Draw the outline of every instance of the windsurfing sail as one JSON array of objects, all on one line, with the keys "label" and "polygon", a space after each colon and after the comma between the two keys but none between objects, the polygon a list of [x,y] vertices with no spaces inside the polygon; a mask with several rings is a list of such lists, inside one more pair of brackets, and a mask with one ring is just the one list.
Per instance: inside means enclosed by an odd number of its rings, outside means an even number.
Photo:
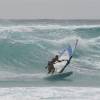
[{"label": "windsurfing sail", "polygon": [[72,45],[69,45],[67,49],[69,57],[70,60],[71,55],[72,57],[74,53],[78,43],[78,38],[75,43],[75,47],[74,48],[70,46]]},{"label": "windsurfing sail", "polygon": [[59,62],[55,64],[54,65],[55,68],[58,73],[62,73],[65,69],[67,66],[67,64],[68,66],[72,58],[75,51],[75,49],[78,43],[78,40],[76,40],[74,48],[70,45],[68,45],[68,47],[61,52],[59,56],[59,60],[61,60],[65,59],[66,61]]},{"label": "windsurfing sail", "polygon": [[73,51],[71,45],[67,45],[69,46],[66,48],[65,48],[59,52],[59,59],[62,60],[60,59],[64,58],[64,56],[67,56],[67,58],[65,57],[65,59],[67,59],[71,58],[69,57],[72,56]]},{"label": "windsurfing sail", "polygon": [[67,49],[69,57],[70,58],[72,56],[73,52],[72,47],[69,45]]}]

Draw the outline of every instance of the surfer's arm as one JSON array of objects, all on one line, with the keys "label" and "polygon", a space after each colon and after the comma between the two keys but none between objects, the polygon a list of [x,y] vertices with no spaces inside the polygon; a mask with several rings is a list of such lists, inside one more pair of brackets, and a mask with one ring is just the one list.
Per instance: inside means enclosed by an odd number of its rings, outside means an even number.
[{"label": "surfer's arm", "polygon": [[64,60],[60,60],[63,61],[70,61],[66,59],[62,59]]},{"label": "surfer's arm", "polygon": [[62,59],[64,60],[57,60],[57,62],[68,61],[67,59]]},{"label": "surfer's arm", "polygon": [[68,59],[64,59],[63,61],[68,61]]},{"label": "surfer's arm", "polygon": [[62,62],[62,60],[58,60],[58,62]]},{"label": "surfer's arm", "polygon": [[70,62],[70,61],[72,57],[72,56],[68,59],[64,59],[61,61],[65,61]]}]

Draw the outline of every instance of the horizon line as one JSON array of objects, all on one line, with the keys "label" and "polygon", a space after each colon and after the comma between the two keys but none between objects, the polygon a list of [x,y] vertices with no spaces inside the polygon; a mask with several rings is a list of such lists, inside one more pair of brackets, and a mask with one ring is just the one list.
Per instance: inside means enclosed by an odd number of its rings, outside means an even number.
[{"label": "horizon line", "polygon": [[0,20],[100,20],[100,19],[80,19],[82,18],[78,19],[77,18],[75,19],[57,19],[53,18],[55,19],[47,18],[32,18],[34,19],[30,18],[24,18],[26,19],[22,18],[0,18]]}]

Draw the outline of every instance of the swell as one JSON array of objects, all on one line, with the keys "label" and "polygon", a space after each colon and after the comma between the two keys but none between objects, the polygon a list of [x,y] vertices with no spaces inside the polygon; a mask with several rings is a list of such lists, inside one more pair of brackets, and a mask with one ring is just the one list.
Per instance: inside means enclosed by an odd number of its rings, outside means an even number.
[{"label": "swell", "polygon": [[[46,65],[48,60],[49,60],[60,50],[68,44],[74,45],[73,44],[76,39],[80,40],[79,41],[78,46],[73,57],[73,59],[70,65],[72,70],[78,71],[86,73],[87,70],[95,73],[100,70],[99,65],[99,59],[100,51],[99,53],[100,47],[100,25],[63,25],[41,24],[35,25],[31,24],[33,25],[17,25],[9,26],[3,27],[5,26],[0,26],[0,69],[1,71],[18,72],[26,72],[24,73],[31,72],[40,72],[45,70],[43,69]],[[95,69],[96,71],[94,72],[93,70]]]},{"label": "swell", "polygon": [[84,24],[82,25],[78,25],[72,24],[74,25],[68,25],[54,24],[25,24],[27,25],[21,24],[16,24],[18,25],[14,24],[16,25],[0,25],[0,32],[5,32],[3,31],[8,32],[31,32],[35,30],[46,30],[61,29],[74,30],[79,29],[77,30],[91,29],[93,30],[98,29],[100,28],[100,25],[99,24],[95,25],[97,24],[91,25]]}]

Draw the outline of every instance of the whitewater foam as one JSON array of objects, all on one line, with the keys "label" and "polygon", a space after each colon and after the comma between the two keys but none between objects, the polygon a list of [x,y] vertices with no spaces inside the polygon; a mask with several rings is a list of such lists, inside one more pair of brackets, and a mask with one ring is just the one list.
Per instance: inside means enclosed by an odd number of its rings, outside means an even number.
[{"label": "whitewater foam", "polygon": [[31,25],[16,25],[10,26],[12,25],[6,26],[0,26],[0,32],[31,32],[37,29],[38,31],[38,29],[43,30],[49,30],[53,29],[51,30],[56,29],[66,29],[70,30],[81,29],[85,29],[96,28],[100,28],[100,25],[65,25],[67,26],[63,25],[58,25],[54,24],[56,25],[48,24],[43,24],[45,25],[41,24],[40,25],[34,24],[36,25],[33,24]]},{"label": "whitewater foam", "polygon": [[0,99],[3,100],[49,100],[47,99],[52,100],[67,100],[65,99],[72,100],[99,100],[100,96],[100,88],[84,87],[13,87],[15,88],[11,87],[13,88],[0,88]]}]

